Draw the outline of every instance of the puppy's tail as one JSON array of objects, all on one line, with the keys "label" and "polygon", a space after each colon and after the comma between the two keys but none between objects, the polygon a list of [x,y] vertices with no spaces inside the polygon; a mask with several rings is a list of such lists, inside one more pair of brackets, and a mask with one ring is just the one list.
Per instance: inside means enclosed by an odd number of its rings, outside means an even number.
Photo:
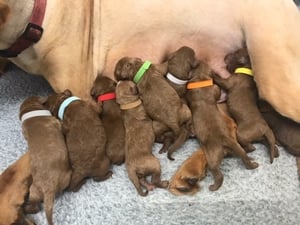
[{"label": "puppy's tail", "polygon": [[44,195],[44,206],[47,220],[49,225],[53,225],[53,219],[52,217],[53,213],[53,209],[55,198],[55,193],[53,192],[46,192]]},{"label": "puppy's tail", "polygon": [[168,150],[168,152],[167,156],[170,160],[174,160],[174,158],[172,156],[173,152],[177,150],[188,138],[190,133],[186,126],[182,126],[181,130],[180,131],[179,135],[173,144]]}]

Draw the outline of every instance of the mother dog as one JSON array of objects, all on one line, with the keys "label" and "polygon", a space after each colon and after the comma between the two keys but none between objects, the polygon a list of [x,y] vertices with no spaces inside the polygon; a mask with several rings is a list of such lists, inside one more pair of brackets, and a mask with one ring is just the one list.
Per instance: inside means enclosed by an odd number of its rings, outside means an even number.
[{"label": "mother dog", "polygon": [[[113,69],[118,59],[124,56],[140,57],[160,64],[169,54],[183,45],[187,45],[195,49],[197,58],[205,61],[219,74],[223,77],[228,76],[223,59],[226,54],[234,51],[246,44],[250,55],[260,96],[268,101],[282,114],[300,122],[300,108],[297,103],[300,90],[300,12],[292,0],[225,0],[221,1],[203,0],[194,0],[184,1],[170,0],[166,2],[162,0],[139,0],[80,0],[66,1],[52,0],[47,2],[44,15],[41,16],[41,25],[44,30],[42,37],[37,43],[29,46],[16,57],[9,59],[26,71],[35,74],[42,74],[49,82],[56,92],[69,88],[76,96],[87,97],[97,73],[113,78]],[[0,49],[4,50],[11,47],[24,30],[32,14],[34,3],[39,4],[46,0],[0,0]],[[36,34],[41,31],[31,27]],[[43,5],[37,9],[43,11]]]}]

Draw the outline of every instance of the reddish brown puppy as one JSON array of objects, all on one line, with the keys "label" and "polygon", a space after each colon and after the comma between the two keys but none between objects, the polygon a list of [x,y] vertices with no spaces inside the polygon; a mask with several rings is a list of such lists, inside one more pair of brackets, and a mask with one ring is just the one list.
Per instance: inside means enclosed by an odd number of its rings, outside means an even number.
[{"label": "reddish brown puppy", "polygon": [[121,115],[121,111],[119,106],[116,102],[116,97],[115,93],[116,85],[115,81],[107,77],[101,76],[99,75],[94,82],[93,86],[91,90],[91,95],[94,100],[98,102],[102,103],[102,108],[101,117],[106,133],[107,140],[106,145],[106,153],[111,162],[111,163],[119,165],[123,163],[125,159],[125,151],[124,147],[125,139],[125,129],[123,124],[123,120]]},{"label": "reddish brown puppy", "polygon": [[71,175],[71,169],[69,164],[68,151],[65,142],[60,121],[55,117],[51,115],[50,111],[45,109],[44,103],[46,99],[36,96],[27,98],[22,104],[21,103],[19,116],[22,122],[22,128],[24,136],[27,141],[29,154],[31,162],[31,172],[35,189],[35,191],[30,194],[29,200],[30,204],[37,204],[44,201],[45,210],[47,219],[49,225],[53,224],[52,214],[56,194],[62,193],[69,184]]},{"label": "reddish brown puppy", "polygon": [[[168,184],[168,181],[161,181],[161,168],[159,160],[152,154],[152,147],[155,139],[151,120],[148,116],[138,95],[138,91],[135,84],[131,81],[122,81],[118,83],[116,90],[117,101],[121,108],[124,121],[125,131],[125,152],[126,158],[125,162],[128,176],[141,196],[146,196],[150,190],[156,187],[167,188]],[[151,176],[151,184],[146,180],[146,176]],[[144,192],[143,188],[147,189]]]},{"label": "reddish brown puppy", "polygon": [[64,132],[69,155],[70,162],[72,169],[72,176],[68,189],[72,191],[78,191],[85,182],[85,178],[91,177],[96,181],[102,181],[111,177],[112,173],[109,169],[110,167],[110,162],[105,152],[106,136],[104,127],[99,115],[101,111],[99,106],[92,102],[83,101],[76,97],[68,90],[63,91],[65,92],[54,94],[49,96],[45,104],[52,113],[54,115],[62,120],[63,134]]}]

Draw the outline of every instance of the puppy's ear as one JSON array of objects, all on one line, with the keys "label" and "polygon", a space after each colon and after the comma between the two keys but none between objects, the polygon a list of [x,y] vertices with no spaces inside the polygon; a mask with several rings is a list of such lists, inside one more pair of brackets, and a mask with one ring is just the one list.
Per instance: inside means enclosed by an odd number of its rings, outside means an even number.
[{"label": "puppy's ear", "polygon": [[46,103],[48,99],[47,97],[39,97],[39,101],[42,105],[46,104]]},{"label": "puppy's ear", "polygon": [[10,10],[8,5],[2,1],[0,1],[0,29],[2,25],[5,24],[8,18]]},{"label": "puppy's ear", "polygon": [[63,92],[63,96],[64,95],[68,97],[71,97],[72,96],[72,92],[68,89],[67,89]]},{"label": "puppy's ear", "polygon": [[95,97],[96,93],[96,88],[93,86],[90,91],[90,96],[94,99],[96,100],[96,95]]}]

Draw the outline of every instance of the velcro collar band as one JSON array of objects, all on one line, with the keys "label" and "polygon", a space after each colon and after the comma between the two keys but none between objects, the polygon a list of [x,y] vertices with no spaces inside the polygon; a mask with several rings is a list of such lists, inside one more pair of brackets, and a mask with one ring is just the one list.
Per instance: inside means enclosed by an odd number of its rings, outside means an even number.
[{"label": "velcro collar band", "polygon": [[168,80],[175,84],[181,85],[185,85],[188,81],[189,80],[183,80],[179,79],[170,73],[169,72],[166,76]]},{"label": "velcro collar band", "polygon": [[102,101],[100,102],[111,100],[116,99],[116,95],[115,92],[111,92],[109,93],[108,93],[98,96],[98,99],[97,97],[98,102]]},{"label": "velcro collar band", "polygon": [[22,124],[25,120],[35,117],[46,116],[52,116],[51,112],[48,110],[33,110],[35,111],[31,111],[26,113],[22,115],[21,120]]},{"label": "velcro collar band", "polygon": [[73,97],[70,97],[64,100],[60,106],[59,108],[58,115],[59,119],[63,120],[64,113],[65,109],[69,106],[69,104],[75,101],[77,101],[81,99],[75,96],[71,96]]},{"label": "velcro collar band", "polygon": [[149,61],[145,61],[141,67],[140,67],[133,80],[136,83],[138,83],[145,73],[149,68],[151,66],[151,62]]},{"label": "velcro collar band", "polygon": [[240,73],[238,74],[243,74],[251,76],[253,76],[253,73],[251,69],[243,67],[239,67],[241,68],[237,68],[234,72],[235,74]]},{"label": "velcro collar band", "polygon": [[135,101],[127,104],[120,105],[120,107],[122,110],[126,110],[134,108],[140,105],[141,105],[142,101],[139,99]]},{"label": "velcro collar band", "polygon": [[213,85],[213,80],[211,79],[209,79],[207,80],[195,82],[192,82],[188,83],[187,88],[188,89],[194,89],[199,88],[208,87]]}]

